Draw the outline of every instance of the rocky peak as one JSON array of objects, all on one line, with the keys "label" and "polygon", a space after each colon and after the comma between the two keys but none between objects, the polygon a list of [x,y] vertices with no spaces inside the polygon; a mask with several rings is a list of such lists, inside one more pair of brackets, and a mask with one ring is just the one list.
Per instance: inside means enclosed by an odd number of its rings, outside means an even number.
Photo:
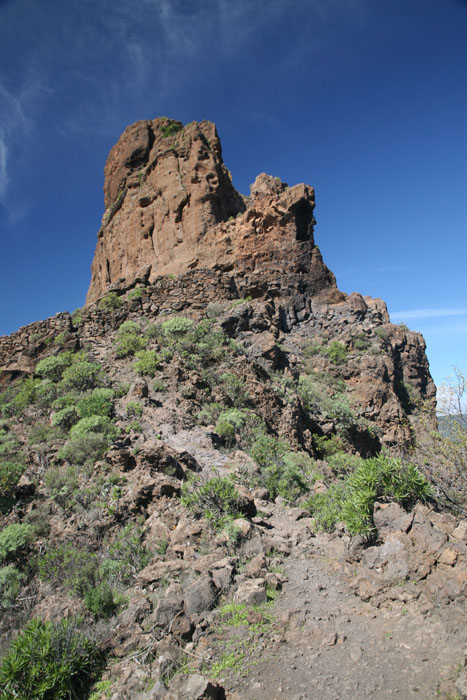
[{"label": "rocky peak", "polygon": [[161,275],[180,274],[194,268],[241,272],[245,271],[269,275],[272,282],[284,274],[300,275],[314,294],[328,288],[337,291],[334,277],[324,265],[319,251],[314,244],[313,231],[314,189],[302,183],[290,188],[278,179],[262,173],[251,186],[251,197],[244,197],[233,188],[230,174],[223,162],[221,144],[214,124],[206,121],[186,124],[160,117],[152,121],[140,121],[128,127],[110,152],[105,168],[105,210],[92,267],[92,278],[86,303],[93,302],[111,288],[126,288],[143,274],[151,282]]}]

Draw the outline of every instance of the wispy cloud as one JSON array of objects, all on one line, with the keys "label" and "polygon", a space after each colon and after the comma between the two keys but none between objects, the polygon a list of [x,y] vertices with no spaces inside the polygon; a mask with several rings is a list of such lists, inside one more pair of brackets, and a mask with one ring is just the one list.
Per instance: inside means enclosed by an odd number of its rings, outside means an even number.
[{"label": "wispy cloud", "polygon": [[430,308],[426,309],[417,309],[394,311],[390,313],[391,318],[416,319],[441,318],[455,316],[460,316],[467,315],[467,308],[460,309],[450,308],[437,309]]}]

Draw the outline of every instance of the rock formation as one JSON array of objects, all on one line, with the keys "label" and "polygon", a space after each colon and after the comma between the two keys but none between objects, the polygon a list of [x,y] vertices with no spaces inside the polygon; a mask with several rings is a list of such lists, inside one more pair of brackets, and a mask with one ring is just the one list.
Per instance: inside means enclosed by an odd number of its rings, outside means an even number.
[{"label": "rock formation", "polygon": [[111,288],[129,286],[136,278],[147,277],[151,283],[160,275],[179,274],[194,269],[210,269],[266,275],[270,281],[281,279],[284,275],[300,276],[309,291],[315,294],[325,289],[339,297],[333,276],[323,263],[319,250],[314,244],[313,231],[314,190],[303,183],[290,188],[278,179],[261,173],[252,186],[250,198],[243,197],[233,187],[230,174],[223,163],[221,145],[214,124],[206,121],[185,125],[162,118],[152,121],[141,121],[127,128],[109,154],[105,170],[105,212],[99,233],[87,303],[93,302]]}]

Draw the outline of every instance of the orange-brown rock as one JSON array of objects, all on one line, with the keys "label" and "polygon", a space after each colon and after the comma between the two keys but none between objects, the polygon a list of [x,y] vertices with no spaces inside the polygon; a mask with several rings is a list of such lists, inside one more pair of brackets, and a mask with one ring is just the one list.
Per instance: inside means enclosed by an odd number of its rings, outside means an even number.
[{"label": "orange-brown rock", "polygon": [[195,268],[268,274],[273,282],[286,273],[303,277],[309,291],[315,294],[326,288],[337,293],[334,277],[324,264],[313,238],[314,190],[306,184],[289,187],[278,179],[261,173],[252,186],[250,198],[243,197],[233,187],[230,174],[223,162],[220,141],[214,124],[206,121],[186,125],[164,118],[142,121],[128,127],[110,152],[105,169],[105,210],[92,267],[92,278],[86,303],[93,302],[111,288],[131,285],[138,277],[153,280],[162,275],[179,274]]}]

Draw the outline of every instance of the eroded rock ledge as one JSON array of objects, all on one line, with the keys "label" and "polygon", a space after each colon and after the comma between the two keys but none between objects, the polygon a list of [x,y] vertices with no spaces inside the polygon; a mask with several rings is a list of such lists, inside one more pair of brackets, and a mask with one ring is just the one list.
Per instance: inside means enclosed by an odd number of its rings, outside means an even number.
[{"label": "eroded rock ledge", "polygon": [[180,274],[192,269],[209,269],[266,275],[272,284],[284,275],[298,275],[309,292],[316,294],[326,289],[339,296],[334,276],[324,264],[313,237],[315,199],[313,188],[303,183],[290,187],[278,179],[262,173],[251,187],[251,197],[244,197],[233,188],[230,174],[223,162],[221,146],[215,125],[206,121],[186,125],[164,118],[142,121],[128,127],[110,152],[105,168],[105,210],[92,267],[92,278],[87,297],[87,304],[95,301],[111,287],[129,285],[143,272],[151,283],[160,275]]}]

